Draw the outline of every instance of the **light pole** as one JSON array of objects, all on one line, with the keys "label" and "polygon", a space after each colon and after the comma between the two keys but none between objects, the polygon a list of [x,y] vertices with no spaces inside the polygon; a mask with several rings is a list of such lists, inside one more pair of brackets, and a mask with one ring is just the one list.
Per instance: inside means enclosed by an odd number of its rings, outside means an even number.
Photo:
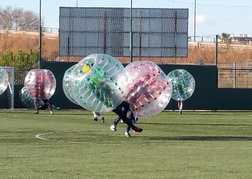
[{"label": "light pole", "polygon": [[76,0],[76,7],[78,7],[78,0]]},{"label": "light pole", "polygon": [[131,0],[130,9],[130,49],[129,47],[130,53],[130,61],[131,63],[133,61],[132,57],[133,59],[132,55],[133,57],[132,53],[133,55],[132,51],[133,45],[133,41],[132,26],[132,0]]},{"label": "light pole", "polygon": [[39,42],[38,47],[39,45],[38,50],[38,69],[40,69],[40,65],[42,50],[42,45],[41,47],[42,41],[42,34],[41,19],[41,0],[39,0],[39,41],[38,39]]},{"label": "light pole", "polygon": [[196,40],[196,0],[194,2],[194,43]]}]

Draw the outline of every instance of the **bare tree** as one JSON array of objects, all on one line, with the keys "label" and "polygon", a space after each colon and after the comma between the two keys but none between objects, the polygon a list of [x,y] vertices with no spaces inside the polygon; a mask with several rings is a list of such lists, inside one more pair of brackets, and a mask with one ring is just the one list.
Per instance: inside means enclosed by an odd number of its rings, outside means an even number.
[{"label": "bare tree", "polygon": [[11,26],[12,28],[12,22],[11,24],[12,18],[10,10],[10,7],[5,8],[7,9],[0,9],[0,27],[3,29],[10,29]]},{"label": "bare tree", "polygon": [[1,29],[16,30],[37,30],[39,27],[39,17],[34,12],[30,11],[26,11],[21,8],[14,8],[14,9],[10,6],[9,6],[4,9],[0,8],[0,27]]}]

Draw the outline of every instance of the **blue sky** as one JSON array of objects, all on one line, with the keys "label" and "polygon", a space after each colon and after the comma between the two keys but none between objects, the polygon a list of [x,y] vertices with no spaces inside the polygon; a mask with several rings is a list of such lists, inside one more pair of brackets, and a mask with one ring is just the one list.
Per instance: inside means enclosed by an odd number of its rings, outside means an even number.
[{"label": "blue sky", "polygon": [[[251,37],[252,35],[252,17],[251,13],[252,5],[252,0],[213,0],[209,1],[203,0],[196,0],[196,36],[212,37],[223,32],[233,34],[238,37],[241,34],[246,34]],[[58,28],[59,14],[59,7],[63,6],[68,7],[74,7],[77,5],[80,7],[123,7],[130,8],[131,0],[95,0],[97,1],[89,0],[41,0],[42,4],[42,18],[43,18],[45,27],[50,28]],[[194,35],[194,4],[195,0],[132,0],[133,4],[131,5],[136,8],[189,8],[189,30],[188,32],[189,36]],[[39,0],[13,0],[9,1],[0,1],[0,8],[4,8],[7,6],[22,8],[25,10],[30,10],[38,14],[39,12]]]}]

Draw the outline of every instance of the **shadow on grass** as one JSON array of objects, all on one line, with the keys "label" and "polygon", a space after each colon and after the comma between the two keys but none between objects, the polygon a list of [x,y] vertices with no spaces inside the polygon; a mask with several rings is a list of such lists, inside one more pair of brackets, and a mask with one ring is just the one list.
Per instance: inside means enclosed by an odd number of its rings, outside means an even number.
[{"label": "shadow on grass", "polygon": [[[185,111],[182,113],[184,114],[179,116],[193,115],[197,115],[195,116],[201,115],[199,116],[204,115],[226,115],[224,116],[229,115],[235,115],[233,114],[240,115],[238,114],[243,115],[247,113],[247,114],[251,114],[251,111],[250,110],[246,111],[231,111],[229,110],[225,111]],[[174,115],[178,115],[178,111],[162,111],[163,116],[164,115],[169,114]]]},{"label": "shadow on grass", "polygon": [[162,141],[169,140],[177,140],[194,141],[252,141],[252,137],[246,136],[177,136],[161,137],[157,136],[155,137],[148,137],[149,140],[164,140]]},{"label": "shadow on grass", "polygon": [[155,125],[176,125],[180,126],[178,125],[185,126],[232,126],[243,127],[247,127],[251,126],[252,128],[252,124],[237,124],[221,123],[208,123],[210,124],[206,123],[176,123],[170,122],[172,123],[166,122],[161,122],[159,123],[137,123],[140,124]]}]

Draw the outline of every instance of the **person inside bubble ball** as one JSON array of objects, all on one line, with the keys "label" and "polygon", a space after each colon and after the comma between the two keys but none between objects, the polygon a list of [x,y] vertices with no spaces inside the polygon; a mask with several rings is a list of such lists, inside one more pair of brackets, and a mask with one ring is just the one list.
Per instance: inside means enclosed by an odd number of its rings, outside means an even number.
[{"label": "person inside bubble ball", "polygon": [[[125,111],[125,109],[123,106],[122,109],[129,120],[130,119],[131,119],[133,124],[135,124],[137,122],[138,118],[135,117],[133,112],[129,107],[128,111]],[[118,124],[120,120],[122,120],[119,115],[115,118],[115,119],[113,123],[114,124],[110,126],[111,131],[116,131],[117,129],[116,130],[117,124]],[[130,137],[131,137],[131,135],[129,131],[130,131],[130,127],[128,124],[125,131],[125,136]]]},{"label": "person inside bubble ball", "polygon": [[49,101],[48,99],[41,99],[38,98],[34,100],[34,104],[35,110],[36,108],[35,114],[39,114],[39,105],[38,104],[40,100],[41,100],[45,103],[48,108],[50,112],[50,114],[53,114],[53,111],[52,106]]},{"label": "person inside bubble ball", "polygon": [[[127,101],[123,101],[122,103],[112,110],[115,113],[119,116],[119,118],[123,120],[123,122],[127,124],[129,129],[127,130],[132,129],[135,132],[142,132],[143,130],[143,129],[136,126],[132,123],[132,119],[128,118],[127,116],[127,112],[130,111],[130,105]],[[128,137],[132,136],[128,133],[127,132],[127,136],[126,133],[127,131],[126,129],[125,135]]]},{"label": "person inside bubble ball", "polygon": [[179,114],[182,114],[183,106],[183,102],[185,98],[183,87],[180,83],[177,87],[178,88],[179,96],[177,103],[178,103]]},{"label": "person inside bubble ball", "polygon": [[36,112],[35,110],[35,114],[39,114],[39,106],[38,104],[41,99],[47,106],[51,114],[53,114],[52,106],[51,105],[49,101],[49,99],[42,98],[45,96],[44,86],[45,87],[44,83],[44,79],[43,77],[45,76],[42,76],[42,79],[39,78],[39,75],[37,75],[36,78],[35,90],[35,94],[34,105]]},{"label": "person inside bubble ball", "polygon": [[[88,76],[87,79],[88,83],[86,84],[88,85],[87,88],[92,91],[92,94],[94,94],[98,100],[106,106],[106,107],[113,108],[114,106],[112,101],[113,91],[109,85],[107,84],[106,79],[108,78],[105,71],[104,71],[103,67],[98,64],[96,64],[96,67],[91,71],[93,71],[95,75],[93,76]],[[83,72],[87,73],[91,70],[94,65],[94,63],[91,59],[90,61],[86,61],[86,63],[83,67]]]},{"label": "person inside bubble ball", "polygon": [[135,102],[139,100],[141,96],[144,96],[147,91],[147,89],[149,85],[148,83],[147,83],[150,78],[150,76],[151,75],[147,74],[143,76],[131,87],[131,89],[129,93],[126,97],[126,99],[130,99],[133,102]]},{"label": "person inside bubble ball", "polygon": [[107,107],[113,107],[112,100],[110,97],[111,97],[111,88],[103,81],[105,80],[98,77],[95,77],[91,79],[89,85],[89,89],[93,91],[92,92],[97,98],[98,99]]},{"label": "person inside bubble ball", "polygon": [[177,102],[178,104],[179,114],[182,114],[183,105],[183,101],[182,100],[178,100]]},{"label": "person inside bubble ball", "polygon": [[148,102],[146,103],[150,103],[149,99],[147,98],[153,98],[151,99],[156,100],[156,95],[154,94],[161,94],[162,88],[164,88],[158,85],[152,85],[155,84],[157,80],[154,78],[156,78],[158,74],[157,73],[155,77],[150,77],[152,76],[148,73],[143,76],[142,76],[138,82],[134,84],[129,93],[126,97],[126,99],[132,102],[132,106],[134,107],[134,110],[137,110],[138,106],[137,104],[144,105],[140,103],[142,100]]}]

